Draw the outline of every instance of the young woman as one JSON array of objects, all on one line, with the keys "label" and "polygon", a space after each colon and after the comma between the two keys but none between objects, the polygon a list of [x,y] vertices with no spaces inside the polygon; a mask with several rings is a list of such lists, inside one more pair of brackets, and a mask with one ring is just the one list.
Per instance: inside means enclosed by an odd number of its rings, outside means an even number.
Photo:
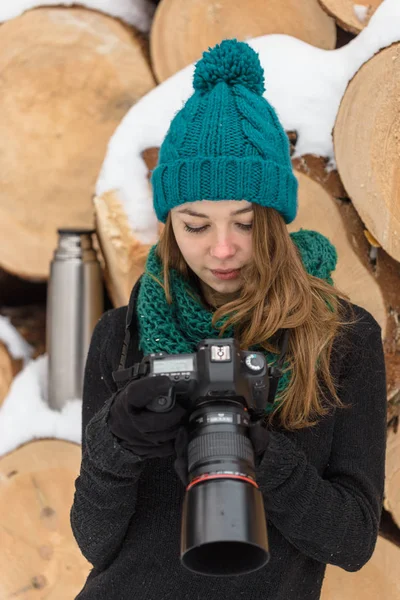
[{"label": "young woman", "polygon": [[[82,412],[82,463],[71,511],[71,525],[79,547],[93,567],[77,600],[232,600],[319,600],[327,563],[356,572],[370,559],[376,544],[384,490],[386,431],[386,376],[380,326],[368,311],[354,304],[334,286],[331,276],[338,258],[334,246],[319,232],[303,230],[289,235],[286,226],[297,213],[297,181],[292,170],[287,138],[272,106],[263,98],[264,78],[257,54],[244,42],[227,40],[206,52],[195,67],[194,93],[174,118],[160,150],[159,162],[152,175],[155,213],[165,225],[159,242],[150,249],[144,273],[134,286],[128,306],[107,311],[96,326],[87,359]],[[177,402],[169,413],[154,413],[145,408],[152,399],[166,392],[170,380],[164,377],[131,379],[121,386],[117,375],[153,352],[176,354],[194,352],[202,338],[235,337],[241,349],[263,352],[269,365],[278,365],[283,336],[289,333],[286,356],[273,404],[266,404],[262,427],[249,430],[257,484],[262,493],[267,519],[270,560],[263,568],[239,576],[211,577],[190,571],[180,563],[180,529],[186,480],[185,405]]]}]

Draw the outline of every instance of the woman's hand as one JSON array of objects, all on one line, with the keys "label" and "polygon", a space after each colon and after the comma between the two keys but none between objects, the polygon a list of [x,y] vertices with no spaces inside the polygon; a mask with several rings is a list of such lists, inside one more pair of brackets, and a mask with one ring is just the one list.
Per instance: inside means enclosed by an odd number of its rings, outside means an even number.
[{"label": "woman's hand", "polygon": [[142,458],[165,457],[174,454],[174,441],[187,411],[176,402],[174,408],[168,412],[159,413],[148,410],[146,406],[158,396],[167,396],[171,383],[170,379],[166,376],[158,376],[138,379],[127,383],[124,388],[115,393],[115,398],[111,405],[107,423],[108,427],[122,446]]},{"label": "woman's hand", "polygon": [[253,446],[255,457],[255,466],[257,467],[261,462],[270,440],[270,434],[268,429],[259,421],[253,423],[251,422],[249,426],[249,436]]}]

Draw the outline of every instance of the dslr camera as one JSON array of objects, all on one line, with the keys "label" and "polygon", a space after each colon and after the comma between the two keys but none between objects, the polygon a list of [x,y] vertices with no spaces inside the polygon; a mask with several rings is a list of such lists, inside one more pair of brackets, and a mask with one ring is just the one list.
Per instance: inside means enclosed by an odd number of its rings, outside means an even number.
[{"label": "dslr camera", "polygon": [[262,419],[268,402],[273,402],[281,370],[282,354],[276,366],[269,366],[262,352],[241,351],[235,338],[214,338],[200,340],[196,352],[179,354],[153,353],[146,356],[132,368],[133,378],[168,376],[171,383],[167,395],[156,397],[147,405],[147,409],[160,413],[170,411],[177,401],[187,409],[188,450],[188,480],[183,505],[181,533],[181,562],[188,570],[205,575],[226,576],[246,574],[263,567],[270,559],[265,511],[262,495],[256,481],[253,445],[248,434],[249,423]]}]

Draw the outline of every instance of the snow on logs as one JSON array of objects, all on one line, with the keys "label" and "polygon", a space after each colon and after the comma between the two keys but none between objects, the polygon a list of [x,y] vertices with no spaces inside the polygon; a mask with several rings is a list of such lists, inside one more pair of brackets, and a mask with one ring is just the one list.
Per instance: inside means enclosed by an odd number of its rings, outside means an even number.
[{"label": "snow on logs", "polygon": [[56,244],[58,227],[93,227],[94,217],[92,197],[94,185],[103,160],[109,138],[129,108],[154,87],[155,83],[140,36],[131,28],[114,18],[85,8],[54,8],[36,8],[4,23],[0,29],[0,71],[2,75],[0,101],[0,171],[2,175],[2,200],[0,208],[0,268],[26,279],[47,279],[49,272],[49,264]]},{"label": "snow on logs", "polygon": [[[119,307],[128,303],[131,291],[134,284],[143,272],[151,243],[145,243],[141,240],[137,239],[130,223],[125,209],[116,190],[110,190],[94,198],[96,221],[96,227],[100,259],[102,265],[105,284],[109,295],[114,306]],[[148,148],[141,154],[147,168],[147,183],[149,190],[149,198],[151,198],[150,172],[156,167],[158,156],[158,148]],[[164,225],[157,221],[157,228],[156,239],[160,235]]]},{"label": "snow on logs", "polygon": [[366,227],[389,255],[400,262],[400,100],[400,42],[382,50],[365,63],[351,80],[342,98],[333,132],[333,140],[338,171],[348,195]]},{"label": "snow on logs", "polygon": [[141,32],[146,33],[149,31],[151,23],[155,10],[155,6],[152,0],[116,0],[109,1],[101,0],[14,0],[8,1],[6,0],[0,3],[0,23],[20,15],[24,12],[36,7],[51,6],[81,6],[102,12],[118,18],[123,22],[136,28]]},{"label": "snow on logs", "polygon": [[151,246],[150,244],[145,244],[136,239],[129,224],[126,214],[117,195],[114,191],[110,191],[95,198],[96,229],[105,284],[112,303],[116,307],[122,306],[128,303],[133,284],[134,284],[144,271],[146,259]]},{"label": "snow on logs", "polygon": [[33,304],[26,306],[0,306],[0,408],[8,394],[14,378],[24,368],[26,360],[30,358],[34,359],[45,352],[45,306],[37,304]]},{"label": "snow on logs", "polygon": [[218,3],[207,0],[194,1],[182,0],[161,0],[157,8],[153,21],[150,34],[150,44],[152,64],[157,80],[161,82],[191,63],[201,58],[202,52],[225,38],[235,37],[242,40],[273,33],[289,35],[308,43],[313,46],[325,49],[334,49],[336,44],[336,30],[335,21],[322,10],[317,0],[310,0],[299,2],[291,0],[246,0],[245,10],[243,0],[219,0]]}]

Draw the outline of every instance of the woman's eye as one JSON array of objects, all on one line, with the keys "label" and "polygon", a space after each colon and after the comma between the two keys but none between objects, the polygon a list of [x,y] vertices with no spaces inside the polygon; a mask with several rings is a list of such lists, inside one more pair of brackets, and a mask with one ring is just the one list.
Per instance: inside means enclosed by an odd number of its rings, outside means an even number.
[{"label": "woman's eye", "polygon": [[[209,226],[205,226],[198,228],[193,228],[186,224],[184,228],[186,232],[187,231],[191,233],[200,233],[204,231]],[[248,231],[252,229],[253,224],[245,224],[237,223],[237,226],[241,229]]]},{"label": "woman's eye", "polygon": [[191,233],[200,233],[204,230],[205,230],[207,226],[199,227],[201,228],[193,228],[186,224],[184,228],[186,232],[187,231]]}]

